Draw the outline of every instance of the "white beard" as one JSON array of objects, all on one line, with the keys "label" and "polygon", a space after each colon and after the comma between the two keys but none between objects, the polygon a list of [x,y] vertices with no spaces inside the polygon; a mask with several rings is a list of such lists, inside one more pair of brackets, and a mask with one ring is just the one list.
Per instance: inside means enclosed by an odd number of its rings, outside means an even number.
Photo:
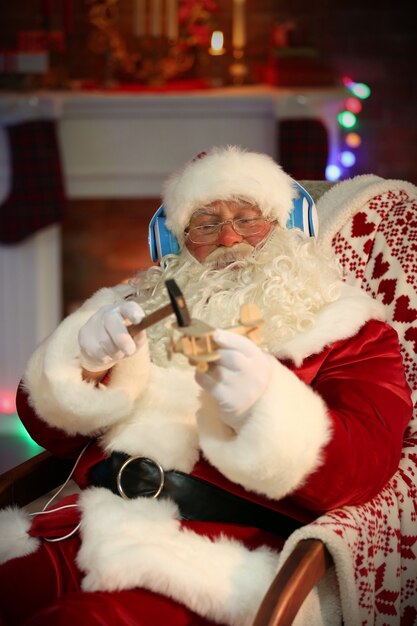
[{"label": "white beard", "polygon": [[[167,258],[164,267],[153,267],[130,281],[137,290],[137,300],[148,314],[167,303],[168,299],[165,282],[168,278],[175,278],[185,298],[191,316],[215,327],[226,328],[239,323],[240,310],[243,303],[254,302],[259,308],[264,322],[263,333],[265,349],[274,354],[283,342],[297,334],[313,327],[316,314],[327,304],[340,298],[341,274],[333,254],[324,252],[315,240],[306,238],[298,232],[283,230],[277,227],[264,243],[251,251],[239,251],[238,258],[226,267],[218,269],[214,264],[200,263],[184,248],[178,256]],[[168,365],[167,353],[172,320],[165,320],[154,325],[147,330],[153,361],[160,365]],[[182,364],[181,357],[175,357],[177,365]]]}]

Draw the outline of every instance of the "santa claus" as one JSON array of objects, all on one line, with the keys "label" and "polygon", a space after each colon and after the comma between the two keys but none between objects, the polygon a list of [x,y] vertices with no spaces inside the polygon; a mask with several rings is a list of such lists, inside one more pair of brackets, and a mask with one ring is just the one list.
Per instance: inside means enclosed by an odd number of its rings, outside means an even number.
[{"label": "santa claus", "polygon": [[[27,366],[18,399],[20,416],[36,442],[57,454],[78,457],[73,476],[82,492],[52,505],[49,512],[31,516],[16,510],[1,512],[3,528],[15,527],[3,551],[0,572],[1,615],[7,624],[104,624],[170,626],[207,624],[250,625],[277,568],[278,552],[286,535],[294,528],[337,506],[364,503],[380,491],[398,467],[404,431],[411,416],[412,407],[395,331],[384,322],[382,306],[359,289],[345,284],[335,259],[316,239],[290,226],[297,186],[269,156],[230,147],[216,148],[189,163],[169,178],[164,189],[162,223],[171,242],[160,263],[123,285],[101,289],[62,322],[53,334],[36,349]],[[172,320],[164,319],[135,335],[128,328],[167,303],[166,279],[176,279],[192,317],[212,326],[216,360],[197,370],[182,353],[171,353]],[[260,345],[233,331],[239,320],[242,305],[255,302],[264,321]]]}]

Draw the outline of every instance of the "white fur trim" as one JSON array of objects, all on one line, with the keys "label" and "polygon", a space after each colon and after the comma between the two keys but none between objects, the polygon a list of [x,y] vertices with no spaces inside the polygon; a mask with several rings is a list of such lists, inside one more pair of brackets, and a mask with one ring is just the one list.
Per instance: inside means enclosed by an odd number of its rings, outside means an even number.
[{"label": "white fur trim", "polygon": [[327,346],[334,342],[354,336],[366,322],[372,319],[385,320],[386,314],[383,304],[367,294],[357,286],[343,284],[341,296],[338,300],[326,306],[316,315],[314,327],[303,333],[298,334],[274,351],[275,356],[281,359],[291,359],[296,366],[300,366],[305,358],[313,354],[318,354]]},{"label": "white fur trim", "polygon": [[404,190],[414,197],[417,193],[417,187],[412,183],[400,180],[384,179],[374,175],[360,175],[342,182],[329,189],[318,201],[316,206],[319,218],[320,228],[319,241],[324,245],[330,245],[335,234],[341,230],[347,221],[371,199],[380,194],[390,191]]},{"label": "white fur trim", "polygon": [[[280,568],[300,541],[308,539],[319,539],[324,543],[331,554],[336,568],[330,570],[330,576],[335,576],[341,593],[333,597],[338,603],[338,608],[336,608],[343,616],[343,623],[347,626],[356,626],[362,622],[360,617],[358,591],[355,585],[355,568],[346,538],[341,536],[335,532],[332,524],[333,520],[327,525],[324,522],[325,516],[323,516],[323,525],[313,523],[305,526],[293,532],[284,545],[279,558],[279,566]],[[327,573],[325,579],[329,580],[329,573]]]},{"label": "white fur trim", "polygon": [[342,615],[338,583],[334,569],[332,567],[310,593],[305,600],[294,620],[291,626],[341,626],[342,622]]},{"label": "white fur trim", "polygon": [[81,585],[85,591],[103,590],[108,591],[142,587],[175,599],[209,620],[232,626],[249,626],[276,571],[278,555],[265,547],[251,551],[238,542],[222,537],[214,541],[181,527],[176,506],[171,501],[140,498],[126,502],[105,489],[91,489],[81,495],[80,504],[83,512],[81,530],[83,540],[77,561],[82,571],[87,573]]},{"label": "white fur trim", "polygon": [[184,239],[184,231],[194,211],[205,204],[218,200],[228,200],[238,197],[252,202],[257,205],[265,216],[274,216],[281,226],[285,228],[292,205],[292,200],[297,194],[293,181],[272,158],[264,154],[247,152],[236,146],[230,146],[221,148],[213,148],[207,155],[189,162],[184,167],[169,178],[164,188],[163,201],[167,218],[167,226],[182,243]]},{"label": "white fur trim", "polygon": [[317,469],[321,462],[321,452],[331,435],[330,422],[324,400],[279,361],[274,361],[272,376],[265,393],[255,404],[241,427],[237,433],[227,426],[217,417],[215,402],[206,392],[202,393],[202,408],[198,415],[201,448],[209,461],[223,474],[232,481],[274,500],[279,500],[299,487],[311,473]]},{"label": "white fur trim", "polygon": [[83,380],[79,357],[78,333],[80,328],[101,305],[120,300],[130,288],[124,285],[111,289],[102,289],[91,298],[77,311],[65,319],[52,334],[36,350],[29,361],[24,376],[24,384],[30,396],[30,401],[36,412],[49,424],[63,430],[72,435],[78,433],[85,435],[96,433],[129,414],[137,397],[142,393],[147,384],[149,373],[149,359],[146,346],[131,357],[125,359],[113,368],[109,385],[96,386]]},{"label": "white fur trim", "polygon": [[28,534],[31,524],[31,518],[25,510],[11,507],[0,511],[0,564],[4,563],[14,558],[26,556],[36,551],[40,544],[40,539],[32,537]]},{"label": "white fur trim", "polygon": [[132,412],[128,417],[109,429],[102,439],[102,444],[108,451],[121,450],[132,455],[144,455],[158,460],[166,470],[175,469],[190,473],[198,457],[198,440],[195,417],[198,405],[197,392],[197,385],[194,379],[194,369],[161,368],[152,364],[149,386],[136,403]]}]

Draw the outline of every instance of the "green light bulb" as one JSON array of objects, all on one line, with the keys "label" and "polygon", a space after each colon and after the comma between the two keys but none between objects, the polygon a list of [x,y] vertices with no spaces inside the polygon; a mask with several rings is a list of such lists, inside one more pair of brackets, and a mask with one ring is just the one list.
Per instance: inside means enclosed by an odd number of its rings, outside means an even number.
[{"label": "green light bulb", "polygon": [[364,83],[355,83],[351,88],[352,93],[356,96],[361,99],[365,99],[369,97],[371,93],[369,86]]},{"label": "green light bulb", "polygon": [[344,111],[338,114],[338,121],[341,126],[345,128],[352,128],[356,125],[357,119],[356,115],[349,111]]}]

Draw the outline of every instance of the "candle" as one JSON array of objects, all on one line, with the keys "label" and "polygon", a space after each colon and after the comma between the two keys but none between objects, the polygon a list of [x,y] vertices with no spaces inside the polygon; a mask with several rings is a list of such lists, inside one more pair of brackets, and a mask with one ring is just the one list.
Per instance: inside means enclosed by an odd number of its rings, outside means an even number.
[{"label": "candle", "polygon": [[211,39],[211,46],[209,49],[209,54],[215,56],[221,55],[225,53],[225,50],[223,46],[224,40],[223,31],[213,31]]},{"label": "candle", "polygon": [[159,37],[161,34],[162,29],[161,28],[161,0],[152,0],[151,5],[151,14],[150,33],[152,36]]},{"label": "candle", "polygon": [[233,0],[233,20],[232,37],[233,49],[245,47],[246,41],[245,16],[245,0]]},{"label": "candle", "polygon": [[212,58],[210,63],[211,75],[211,87],[221,87],[224,81],[223,78],[224,63],[222,57],[225,53],[223,31],[213,31],[211,38],[211,45],[208,51]]},{"label": "candle", "polygon": [[166,33],[169,40],[175,41],[178,37],[178,0],[167,0],[166,17]]},{"label": "candle", "polygon": [[146,29],[146,0],[134,0],[133,11],[133,32],[135,36],[139,37],[145,35]]}]

